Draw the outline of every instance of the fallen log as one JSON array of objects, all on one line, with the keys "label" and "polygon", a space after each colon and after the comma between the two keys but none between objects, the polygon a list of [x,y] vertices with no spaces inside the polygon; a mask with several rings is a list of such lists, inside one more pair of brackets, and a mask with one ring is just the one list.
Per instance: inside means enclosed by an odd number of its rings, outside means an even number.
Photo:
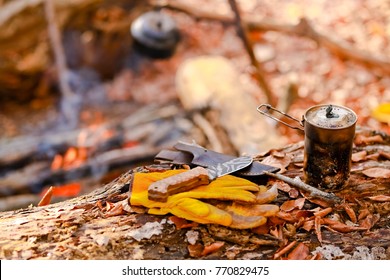
[{"label": "fallen log", "polygon": [[[280,205],[281,210],[277,217],[270,222],[274,226],[249,230],[237,230],[215,225],[204,225],[176,219],[172,215],[156,216],[145,213],[145,209],[128,205],[128,199],[131,194],[132,177],[134,173],[167,168],[159,165],[136,168],[125,173],[110,183],[80,197],[41,207],[33,207],[0,213],[0,259],[265,259],[297,257],[297,252],[305,251],[305,258],[357,258],[389,259],[390,234],[388,220],[390,209],[390,181],[385,172],[368,173],[363,171],[352,171],[348,186],[334,193],[345,202],[330,208],[322,205],[323,201],[303,197],[297,192],[292,191],[293,187],[273,178],[268,179],[268,186],[277,184],[279,191],[279,196],[276,203]],[[258,156],[258,160],[262,161],[271,155],[285,165],[285,176],[301,175],[303,149],[301,144],[293,144]],[[354,149],[355,154],[367,148],[367,156],[353,162],[353,166],[371,161],[376,152],[371,146],[390,146],[390,138],[386,136],[375,143],[359,143]],[[364,131],[357,134],[368,139],[378,133],[371,131]],[[383,164],[388,163],[389,159],[379,154],[376,160]],[[283,157],[294,158],[287,162]],[[331,254],[337,249],[338,255]],[[219,246],[210,246],[217,242]],[[366,253],[361,255],[363,247]],[[306,246],[311,249],[302,250]]]}]

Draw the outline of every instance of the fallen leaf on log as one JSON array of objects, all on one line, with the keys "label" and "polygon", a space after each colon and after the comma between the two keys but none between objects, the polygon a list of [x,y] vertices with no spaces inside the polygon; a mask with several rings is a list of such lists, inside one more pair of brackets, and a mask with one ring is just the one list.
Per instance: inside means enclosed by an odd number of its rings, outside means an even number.
[{"label": "fallen leaf on log", "polygon": [[283,203],[280,207],[280,209],[286,212],[293,211],[291,210],[298,209],[302,209],[303,206],[305,202],[305,198],[301,198],[294,200],[290,200]]},{"label": "fallen leaf on log", "polygon": [[189,255],[194,258],[198,258],[202,256],[202,252],[204,251],[204,246],[201,244],[193,244],[195,245],[190,244],[187,246],[188,252],[189,250]]},{"label": "fallen leaf on log", "polygon": [[321,227],[322,221],[321,217],[315,217],[314,222],[314,229],[318,240],[322,245],[322,238]]},{"label": "fallen leaf on log", "polygon": [[365,175],[372,178],[390,178],[390,170],[388,169],[383,168],[379,167],[374,167],[363,171],[361,172]]},{"label": "fallen leaf on log", "polygon": [[172,216],[168,218],[170,219],[169,220],[175,224],[176,228],[176,229],[180,229],[196,227],[199,224],[195,222],[190,222],[183,218],[181,218],[176,216]]},{"label": "fallen leaf on log", "polygon": [[309,250],[308,246],[303,243],[300,243],[288,254],[287,259],[290,260],[305,260],[309,255]]},{"label": "fallen leaf on log", "polygon": [[307,220],[307,222],[306,220],[302,226],[302,228],[309,232],[310,231],[313,229],[315,222],[314,220]]},{"label": "fallen leaf on log", "polygon": [[358,146],[372,144],[376,144],[383,143],[384,141],[383,137],[381,135],[377,134],[373,136],[366,136],[362,134],[357,134],[355,138],[354,143]]},{"label": "fallen leaf on log", "polygon": [[217,251],[226,244],[224,243],[226,242],[218,241],[206,246],[205,246],[201,254],[202,256],[206,256],[213,253]]},{"label": "fallen leaf on log", "polygon": [[357,162],[365,160],[367,155],[367,151],[364,150],[359,152],[353,153],[351,158],[352,162]]},{"label": "fallen leaf on log", "polygon": [[264,164],[276,167],[281,169],[280,170],[279,173],[283,173],[285,172],[287,167],[291,162],[291,157],[288,155],[283,156],[285,157],[280,157],[281,153],[275,152],[273,153],[272,153],[261,161],[262,164]]},{"label": "fallen leaf on log", "polygon": [[330,207],[314,212],[314,216],[323,218],[324,217],[329,214],[333,211],[333,208]]},{"label": "fallen leaf on log", "polygon": [[369,215],[370,213],[370,211],[366,208],[362,208],[364,209],[361,209],[359,213],[358,218],[359,221],[363,219]]},{"label": "fallen leaf on log", "polygon": [[366,229],[369,230],[372,228],[379,219],[380,217],[380,215],[378,214],[372,215],[374,214],[369,214],[365,219],[361,221],[360,225],[361,227]]},{"label": "fallen leaf on log", "polygon": [[322,220],[324,225],[326,225],[328,226],[332,229],[338,232],[344,233],[348,233],[354,231],[360,231],[368,229],[366,227],[358,226],[351,226],[338,221],[332,220],[327,218],[323,218]]},{"label": "fallen leaf on log", "polygon": [[355,223],[357,222],[357,219],[355,211],[354,211],[350,205],[344,203],[342,206],[352,222]]},{"label": "fallen leaf on log", "polygon": [[288,252],[294,247],[297,242],[298,241],[293,241],[284,247],[280,249],[275,253],[273,257],[274,259],[278,259]]},{"label": "fallen leaf on log", "polygon": [[374,196],[370,196],[369,199],[374,201],[381,202],[390,202],[390,196],[386,195],[378,195]]},{"label": "fallen leaf on log", "polygon": [[267,224],[264,224],[264,225],[251,229],[251,231],[255,233],[260,235],[267,234],[269,232],[270,228],[271,227]]},{"label": "fallen leaf on log", "polygon": [[38,206],[45,206],[50,204],[53,193],[53,187],[50,187],[45,193],[42,198],[40,202],[39,201]]},{"label": "fallen leaf on log", "polygon": [[290,198],[297,198],[299,195],[299,191],[297,189],[293,188],[288,184],[284,182],[280,181],[277,181],[273,184],[277,186],[278,190],[280,190],[284,192],[288,193]]}]

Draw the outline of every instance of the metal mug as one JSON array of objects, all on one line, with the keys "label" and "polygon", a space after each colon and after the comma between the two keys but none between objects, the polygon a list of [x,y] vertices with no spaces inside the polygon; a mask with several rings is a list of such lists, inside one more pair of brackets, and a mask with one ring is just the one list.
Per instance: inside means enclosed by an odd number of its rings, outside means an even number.
[{"label": "metal mug", "polygon": [[[326,190],[336,190],[341,188],[347,184],[350,173],[352,149],[357,119],[357,115],[350,109],[342,106],[326,104],[310,107],[303,116],[301,121],[289,115],[274,108],[268,104],[263,104],[257,107],[257,111],[262,114],[288,126],[294,129],[299,129],[303,131],[305,135],[304,146],[304,181],[308,184]],[[300,124],[298,126],[294,126],[283,121],[269,114],[271,110],[276,112]]]}]

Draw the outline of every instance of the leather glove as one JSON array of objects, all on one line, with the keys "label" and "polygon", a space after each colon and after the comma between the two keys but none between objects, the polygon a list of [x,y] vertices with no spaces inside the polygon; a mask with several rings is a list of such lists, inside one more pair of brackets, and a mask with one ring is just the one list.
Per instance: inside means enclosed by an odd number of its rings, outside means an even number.
[{"label": "leather glove", "polygon": [[[252,228],[262,225],[267,221],[266,217],[275,215],[279,208],[275,205],[264,204],[272,201],[276,196],[278,190],[274,189],[268,190],[266,187],[257,185],[247,180],[230,175],[226,175],[218,178],[207,185],[200,186],[185,192],[180,193],[169,196],[167,202],[161,202],[153,201],[148,199],[148,186],[154,182],[181,172],[185,172],[187,170],[172,170],[164,172],[138,173],[134,174],[134,178],[130,200],[131,205],[143,206],[149,208],[148,214],[163,215],[170,213],[176,216],[204,224],[213,223],[236,228]],[[199,199],[206,199],[219,202],[214,205]],[[264,205],[257,204],[258,201]]]}]

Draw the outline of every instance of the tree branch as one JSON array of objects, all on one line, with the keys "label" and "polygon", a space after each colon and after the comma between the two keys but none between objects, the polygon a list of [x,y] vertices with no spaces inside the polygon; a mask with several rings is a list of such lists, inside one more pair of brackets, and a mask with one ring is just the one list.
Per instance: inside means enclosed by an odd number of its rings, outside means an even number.
[{"label": "tree branch", "polygon": [[244,44],[247,53],[248,53],[252,65],[255,69],[255,76],[257,81],[267,97],[268,101],[272,106],[276,106],[275,96],[272,91],[264,77],[266,76],[263,70],[254,53],[252,44],[247,34],[246,27],[243,23],[241,17],[238,6],[235,0],[229,0],[230,7],[234,13],[235,17],[235,23],[237,27],[240,36]]},{"label": "tree branch", "polygon": [[[285,24],[278,22],[267,20],[267,21],[252,17],[246,17],[242,20],[248,31],[274,31],[307,38],[316,41],[321,46],[326,48],[334,54],[342,58],[354,61],[364,66],[377,69],[386,74],[390,74],[390,62],[389,57],[374,55],[366,51],[355,49],[354,46],[340,39],[327,36],[316,30],[307,19],[303,18],[301,20],[298,24]],[[183,12],[190,15],[198,19],[213,20],[222,22],[227,24],[231,24],[235,23],[234,18],[229,15],[219,14],[207,11],[203,11],[196,7],[174,1],[170,1],[164,4],[163,7],[174,10]]]}]

